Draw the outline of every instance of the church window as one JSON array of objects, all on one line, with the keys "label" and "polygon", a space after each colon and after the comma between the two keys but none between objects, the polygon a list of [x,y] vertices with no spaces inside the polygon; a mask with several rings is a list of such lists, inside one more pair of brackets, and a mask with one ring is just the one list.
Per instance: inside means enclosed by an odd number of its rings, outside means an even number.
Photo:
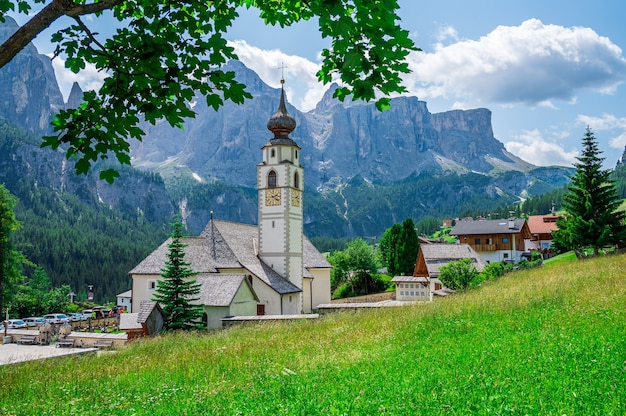
[{"label": "church window", "polygon": [[275,149],[271,149],[270,154],[270,155],[272,158],[275,157]]},{"label": "church window", "polygon": [[274,188],[277,186],[277,182],[276,173],[274,170],[271,170],[268,174],[268,187],[270,188]]},{"label": "church window", "polygon": [[156,281],[154,280],[149,280],[148,283],[148,290],[155,290],[156,288]]},{"label": "church window", "polygon": [[298,156],[298,152],[299,151],[295,150],[295,157],[297,160]]},{"label": "church window", "polygon": [[275,221],[272,221],[272,228],[275,228]]},{"label": "church window", "polygon": [[299,176],[298,172],[295,172],[294,175],[294,186],[295,188],[299,188]]}]

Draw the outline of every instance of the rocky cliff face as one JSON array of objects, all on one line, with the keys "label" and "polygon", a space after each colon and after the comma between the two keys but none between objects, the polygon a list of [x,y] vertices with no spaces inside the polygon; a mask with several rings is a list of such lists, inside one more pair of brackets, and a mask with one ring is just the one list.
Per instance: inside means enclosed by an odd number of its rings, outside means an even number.
[{"label": "rocky cliff face", "polygon": [[[380,235],[387,227],[410,216],[416,220],[428,216],[454,215],[477,206],[497,206],[513,202],[540,189],[544,192],[567,183],[570,170],[559,168],[537,168],[506,152],[502,143],[493,136],[490,110],[482,109],[431,114],[426,103],[414,97],[394,98],[391,110],[380,113],[373,104],[338,101],[331,96],[337,86],[331,86],[314,110],[304,113],[288,104],[288,110],[297,120],[297,127],[291,136],[301,147],[305,174],[305,231],[311,236],[331,236]],[[216,113],[201,97],[190,103],[197,112],[196,118],[187,120],[183,130],[170,128],[165,122],[143,126],[146,133],[144,141],[131,143],[132,166],[155,173],[141,174],[125,168],[113,187],[95,179],[96,175],[78,176],[61,152],[38,148],[39,138],[30,135],[30,142],[3,149],[4,158],[0,157],[0,182],[16,182],[21,177],[33,178],[35,186],[48,186],[59,192],[70,192],[92,205],[102,204],[141,215],[153,222],[168,223],[174,210],[182,213],[191,233],[202,230],[213,210],[216,218],[249,223],[256,223],[256,166],[261,160],[261,147],[272,137],[265,124],[278,106],[280,90],[269,87],[252,71],[239,62],[230,62],[228,66],[247,87],[254,98],[241,105],[228,103]],[[78,85],[73,86],[68,103],[64,104],[48,58],[40,55],[30,44],[15,60],[0,71],[0,117],[39,136],[48,131],[50,118],[59,108],[78,106],[83,94]],[[0,26],[0,39],[7,38],[18,26],[7,17],[7,24]]]},{"label": "rocky cliff face", "polygon": [[[22,127],[32,133],[39,134],[51,131],[50,124],[53,113],[64,107],[63,97],[58,86],[50,60],[47,56],[38,54],[34,45],[30,44],[19,53],[11,62],[0,70],[0,115],[9,121]],[[5,16],[6,22],[0,26],[0,41],[5,40],[19,28],[12,18]]]},{"label": "rocky cliff face", "polygon": [[[438,174],[448,171],[461,173],[472,171],[488,174],[497,166],[515,170],[528,170],[532,166],[507,153],[502,143],[493,136],[490,110],[481,109],[430,114],[426,103],[414,97],[393,98],[391,110],[380,113],[373,104],[341,102],[331,97],[336,86],[332,86],[314,110],[305,114],[288,104],[289,112],[296,118],[298,126],[291,136],[302,148],[303,161],[306,166],[306,185],[318,189],[344,182],[357,175],[370,182],[392,182],[423,173]],[[188,121],[182,131],[169,128],[160,124],[146,127],[146,140],[131,147],[135,165],[147,168],[169,164],[183,165],[204,180],[218,179],[241,186],[254,187],[256,179],[256,165],[260,159],[260,149],[270,137],[265,125],[269,117],[278,105],[279,91],[264,84],[256,74],[238,62],[231,62],[228,69],[235,71],[239,80],[247,84],[254,98],[241,105],[227,104],[218,112],[213,111],[200,98],[194,105],[198,117]]]}]

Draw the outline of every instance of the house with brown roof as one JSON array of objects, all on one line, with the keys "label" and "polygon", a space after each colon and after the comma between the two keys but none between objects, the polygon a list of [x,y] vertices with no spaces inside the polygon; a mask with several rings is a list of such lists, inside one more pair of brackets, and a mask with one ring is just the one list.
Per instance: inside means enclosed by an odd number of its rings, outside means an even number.
[{"label": "house with brown roof", "polygon": [[526,241],[526,251],[535,250],[545,252],[551,251],[553,237],[552,232],[559,230],[556,221],[558,220],[558,216],[551,214],[549,215],[542,215],[530,216],[528,219],[528,224],[531,236],[531,238]]},{"label": "house with brown roof", "polygon": [[[321,304],[330,303],[330,264],[303,234],[303,211],[304,169],[301,163],[300,147],[288,136],[296,127],[295,119],[286,111],[284,90],[281,90],[280,102],[277,112],[270,117],[266,127],[275,135],[261,149],[263,161],[257,164],[258,214],[258,226],[211,219],[198,237],[185,237],[180,240],[185,246],[185,260],[197,274],[196,281],[201,284],[200,301],[204,308],[203,320],[211,327],[216,327],[222,317],[238,315],[292,315],[312,312]],[[132,312],[146,301],[150,301],[158,285],[168,252],[169,238],[128,273],[132,279]]]},{"label": "house with brown roof", "polygon": [[497,262],[502,261],[510,263],[517,263],[522,259],[525,252],[525,240],[530,239],[531,235],[528,225],[525,219],[511,219],[509,220],[495,220],[465,221],[457,222],[450,235],[456,236],[458,242],[462,244],[467,244],[471,247],[484,259],[489,262]]}]

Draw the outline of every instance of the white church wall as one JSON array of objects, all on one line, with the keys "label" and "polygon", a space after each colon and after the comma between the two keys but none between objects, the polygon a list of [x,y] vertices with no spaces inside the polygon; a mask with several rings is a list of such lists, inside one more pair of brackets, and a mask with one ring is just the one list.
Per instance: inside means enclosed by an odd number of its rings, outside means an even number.
[{"label": "white church wall", "polygon": [[[256,294],[259,300],[258,303],[265,305],[265,315],[277,315],[281,314],[280,295],[266,284],[255,276],[253,279],[252,287]],[[252,315],[256,315],[256,312]]]},{"label": "white church wall", "polygon": [[217,329],[222,328],[222,324],[221,319],[227,316],[231,315],[229,307],[225,307],[205,306],[204,311],[207,315],[207,329]]},{"label": "white church wall", "polygon": [[150,301],[155,291],[159,281],[163,278],[159,275],[132,275],[132,299],[130,311],[133,313],[138,313],[142,301]]},{"label": "white church wall", "polygon": [[255,298],[254,294],[250,288],[247,284],[243,283],[235,295],[231,303],[230,308],[230,315],[235,316],[252,316],[256,315],[257,300]]},{"label": "white church wall", "polygon": [[313,310],[317,309],[317,305],[323,304],[327,304],[331,302],[330,273],[330,268],[321,268],[319,269],[309,269],[309,272],[314,276],[313,282],[312,305]]},{"label": "white church wall", "polygon": [[282,314],[287,315],[295,315],[301,313],[302,305],[302,293],[295,293],[293,294],[287,294],[283,295],[282,300],[283,310]]},{"label": "white church wall", "polygon": [[312,290],[311,286],[314,280],[310,278],[303,278],[303,288],[302,296],[303,306],[302,313],[311,313],[312,311],[311,302],[312,304]]}]

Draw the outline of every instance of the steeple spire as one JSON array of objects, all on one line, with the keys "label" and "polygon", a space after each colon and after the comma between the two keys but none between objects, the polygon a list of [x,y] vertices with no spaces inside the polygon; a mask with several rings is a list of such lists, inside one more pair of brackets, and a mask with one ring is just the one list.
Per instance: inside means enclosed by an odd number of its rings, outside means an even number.
[{"label": "steeple spire", "polygon": [[288,113],[285,102],[284,83],[285,83],[284,79],[281,79],[281,92],[280,103],[278,109],[269,119],[267,123],[267,127],[275,136],[269,141],[274,144],[276,140],[286,140],[293,141],[288,136],[296,127],[296,120]]}]

